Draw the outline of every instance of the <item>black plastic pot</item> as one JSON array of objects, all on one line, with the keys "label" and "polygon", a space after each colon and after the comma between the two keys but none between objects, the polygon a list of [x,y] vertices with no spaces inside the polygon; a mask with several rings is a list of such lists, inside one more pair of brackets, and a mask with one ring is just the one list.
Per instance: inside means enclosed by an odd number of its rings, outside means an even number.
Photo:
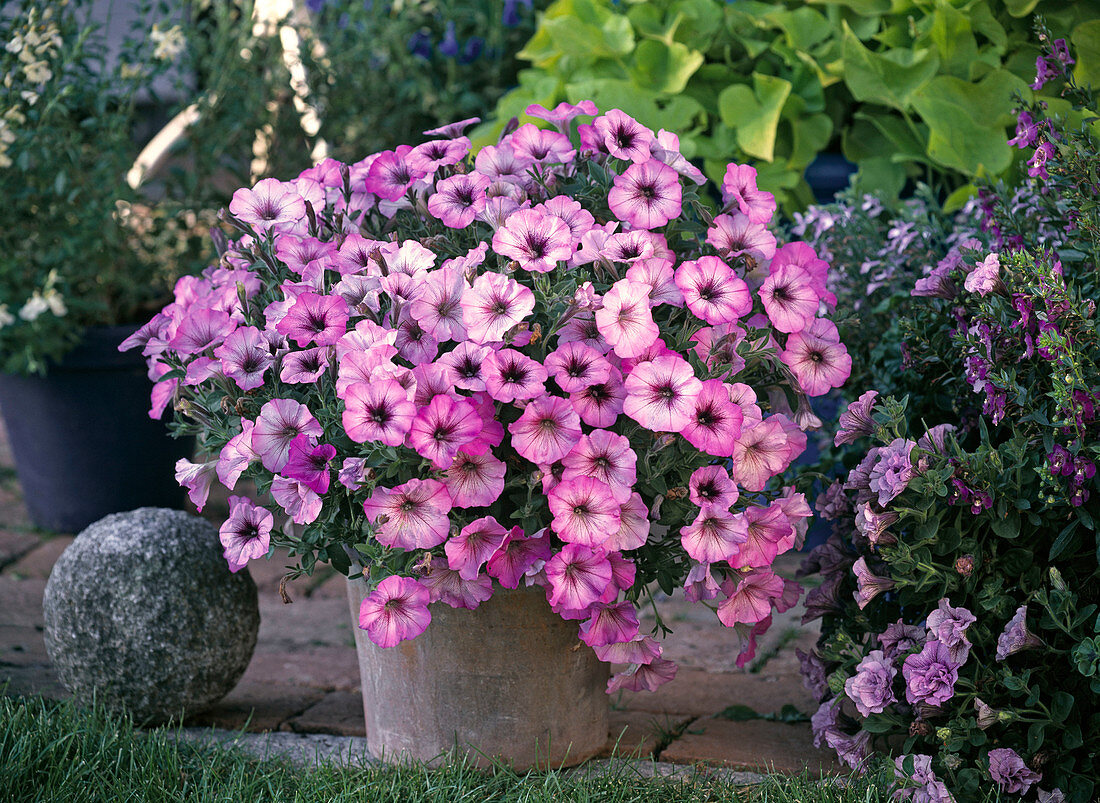
[{"label": "black plastic pot", "polygon": [[174,479],[174,463],[181,457],[190,456],[191,441],[171,439],[165,424],[148,416],[152,384],[147,377],[144,360],[138,351],[118,353],[118,344],[136,329],[132,327],[99,327],[88,331],[83,342],[43,377],[0,375],[0,404],[28,511],[35,526],[50,530],[75,533],[108,514],[148,506],[182,508],[185,494]]}]

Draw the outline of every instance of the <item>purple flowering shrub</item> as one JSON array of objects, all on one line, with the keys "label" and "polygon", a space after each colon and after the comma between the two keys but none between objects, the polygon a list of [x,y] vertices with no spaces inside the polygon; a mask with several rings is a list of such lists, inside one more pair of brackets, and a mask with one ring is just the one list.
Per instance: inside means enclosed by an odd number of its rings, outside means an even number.
[{"label": "purple flowering shrub", "polygon": [[471,120],[427,132],[431,140],[376,153],[350,165],[327,159],[288,182],[269,178],[235,192],[226,217],[239,236],[219,243],[220,263],[176,285],[174,301],[124,344],[149,357],[154,416],[173,406],[180,431],[197,435],[204,456],[177,464],[177,476],[201,510],[214,481],[233,491],[242,477],[256,482],[259,500],[234,496],[220,538],[234,572],[282,545],[296,562],[292,578],[324,561],[371,584],[358,623],[381,648],[416,637],[430,624],[430,602],[473,609],[502,588],[542,586],[555,613],[579,623],[579,638],[603,660],[631,667],[613,677],[608,690],[655,688],[676,674],[654,637],[641,633],[637,611],[659,589],[707,604],[744,638],[739,664],[752,658],[757,637],[801,595],[799,585],[772,572],[775,557],[802,544],[810,511],[806,499],[779,478],[806,447],[808,398],[844,384],[851,362],[828,315],[827,264],[802,242],[778,247],[768,227],[777,205],[748,165],[729,164],[716,214],[701,202],[702,175],[679,151],[676,136],[650,130],[616,108],[601,115],[592,101],[526,110],[548,126],[521,125],[475,155],[463,131]]},{"label": "purple flowering shrub", "polygon": [[[817,500],[817,513],[833,522],[831,538],[810,554],[803,571],[820,575],[821,584],[806,596],[806,621],[822,618],[822,636],[813,652],[802,657],[804,678],[822,705],[813,718],[815,740],[858,768],[876,751],[895,754],[898,800],[974,800],[990,787],[1031,800],[1094,801],[1100,788],[1100,534],[1096,463],[1100,456],[1100,345],[1095,300],[1100,292],[1100,151],[1088,128],[1033,107],[1020,113],[1035,139],[1016,144],[1045,153],[1037,200],[1044,212],[1030,222],[1013,214],[1013,204],[992,192],[983,198],[984,228],[991,239],[989,249],[961,248],[957,258],[914,283],[914,305],[900,328],[906,335],[913,392],[901,400],[869,389],[842,413],[836,443],[862,447],[862,460]],[[1091,94],[1073,85],[1065,42],[1054,42],[1039,71],[1056,70],[1079,117],[1095,109]],[[1064,231],[1054,244],[1039,219],[1064,221]]]}]

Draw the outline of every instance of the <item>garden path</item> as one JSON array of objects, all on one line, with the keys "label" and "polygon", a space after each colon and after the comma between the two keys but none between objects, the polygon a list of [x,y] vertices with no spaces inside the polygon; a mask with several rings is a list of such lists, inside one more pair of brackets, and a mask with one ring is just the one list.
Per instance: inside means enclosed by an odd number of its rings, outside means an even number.
[{"label": "garden path", "polygon": [[[831,755],[813,747],[808,721],[733,720],[716,716],[732,705],[748,706],[741,713],[776,714],[787,705],[808,716],[816,706],[800,682],[795,648],[808,649],[816,639],[817,628],[800,626],[801,606],[777,617],[751,664],[743,670],[734,665],[739,640],[707,610],[675,598],[665,601],[661,614],[675,631],[665,639],[665,655],[680,665],[677,677],[654,693],[623,693],[613,697],[607,752],[636,753],[670,763],[798,772],[805,766],[815,773],[839,769]],[[329,570],[287,585],[293,604],[283,604],[278,590],[285,563],[277,557],[249,565],[260,592],[261,627],[254,657],[237,687],[218,704],[187,724],[229,729],[362,736],[364,729],[357,663],[343,577]],[[34,530],[28,519],[4,430],[0,424],[0,686],[9,695],[36,694],[59,699],[68,695],[52,671],[43,641],[42,594],[53,563],[73,537]],[[210,502],[203,514],[216,521],[227,514],[224,497]],[[789,577],[797,567],[798,555],[779,559],[776,570]]]}]

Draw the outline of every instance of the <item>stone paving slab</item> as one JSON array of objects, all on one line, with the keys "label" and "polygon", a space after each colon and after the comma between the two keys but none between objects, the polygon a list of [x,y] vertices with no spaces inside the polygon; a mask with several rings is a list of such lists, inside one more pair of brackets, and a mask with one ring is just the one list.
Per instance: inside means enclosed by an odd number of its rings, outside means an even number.
[{"label": "stone paving slab", "polygon": [[287,721],[307,710],[325,695],[321,690],[286,683],[280,684],[242,680],[227,696],[206,711],[189,718],[186,724],[237,730],[246,729],[255,732],[277,731]]},{"label": "stone paving slab", "polygon": [[712,719],[698,719],[691,724],[680,738],[672,742],[661,754],[662,760],[674,763],[689,763],[701,761],[733,768],[798,774],[806,768],[813,776],[843,772],[832,753],[814,748],[809,723],[790,724],[755,720],[740,722]]},{"label": "stone paving slab", "polygon": [[335,691],[327,694],[318,702],[303,712],[284,723],[283,728],[299,733],[329,733],[341,736],[366,736],[362,695],[358,689],[354,691]]},{"label": "stone paving slab", "polygon": [[5,521],[7,510],[0,499],[0,570],[16,562],[23,556],[37,547],[40,542],[38,537],[29,533],[7,528],[13,526],[13,522]]},{"label": "stone paving slab", "polygon": [[36,547],[24,555],[13,565],[8,568],[8,572],[18,578],[34,578],[44,580],[48,579],[53,566],[56,561],[64,551],[74,540],[74,536],[60,535],[38,542]]},{"label": "stone paving slab", "polygon": [[617,704],[626,710],[657,714],[695,716],[711,716],[734,704],[748,705],[761,714],[777,711],[785,704],[790,704],[807,714],[816,710],[817,706],[811,695],[805,690],[798,676],[762,676],[745,673],[711,673],[700,670],[680,669],[674,680],[661,686],[654,692],[623,692]]},{"label": "stone paving slab", "polygon": [[354,650],[344,646],[334,647],[329,646],[315,647],[289,652],[272,648],[265,644],[258,647],[247,670],[242,678],[242,682],[281,684],[290,684],[327,691],[352,691],[360,688],[360,678],[357,656]]},{"label": "stone paving slab", "polygon": [[690,717],[663,715],[637,711],[612,710],[609,715],[609,740],[600,756],[636,756],[640,758],[653,757],[674,735],[679,732],[691,721]]}]

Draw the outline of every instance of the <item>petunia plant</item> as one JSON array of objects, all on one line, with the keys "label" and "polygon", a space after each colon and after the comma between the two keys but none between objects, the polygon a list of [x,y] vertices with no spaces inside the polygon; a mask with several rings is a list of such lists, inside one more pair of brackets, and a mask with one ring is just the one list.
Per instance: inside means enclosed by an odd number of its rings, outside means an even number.
[{"label": "petunia plant", "polygon": [[806,399],[844,383],[851,363],[828,316],[827,264],[800,242],[778,248],[768,229],[776,200],[757,188],[753,167],[729,165],[719,210],[709,210],[698,189],[705,179],[680,153],[674,135],[649,130],[619,110],[600,115],[592,102],[528,110],[548,126],[523,125],[473,156],[461,123],[426,133],[434,138],[345,165],[328,159],[289,182],[267,179],[236,192],[225,218],[240,235],[220,242],[220,261],[201,277],[180,280],[173,302],[123,346],[144,348],[154,380],[152,415],[174,408],[179,431],[196,434],[207,459],[180,462],[178,477],[200,507],[215,479],[233,491],[242,477],[254,480],[263,504],[236,495],[220,535],[232,570],[285,546],[306,574],[321,560],[371,585],[359,623],[382,648],[416,636],[430,623],[430,602],[473,609],[501,588],[541,585],[554,612],[579,623],[580,638],[605,660],[630,666],[610,680],[609,690],[655,688],[675,673],[653,636],[640,633],[638,610],[659,588],[708,605],[744,638],[739,663],[749,660],[773,613],[793,606],[801,589],[771,571],[774,558],[800,544],[811,512],[803,496],[778,479],[807,444],[803,428],[817,424]]}]

